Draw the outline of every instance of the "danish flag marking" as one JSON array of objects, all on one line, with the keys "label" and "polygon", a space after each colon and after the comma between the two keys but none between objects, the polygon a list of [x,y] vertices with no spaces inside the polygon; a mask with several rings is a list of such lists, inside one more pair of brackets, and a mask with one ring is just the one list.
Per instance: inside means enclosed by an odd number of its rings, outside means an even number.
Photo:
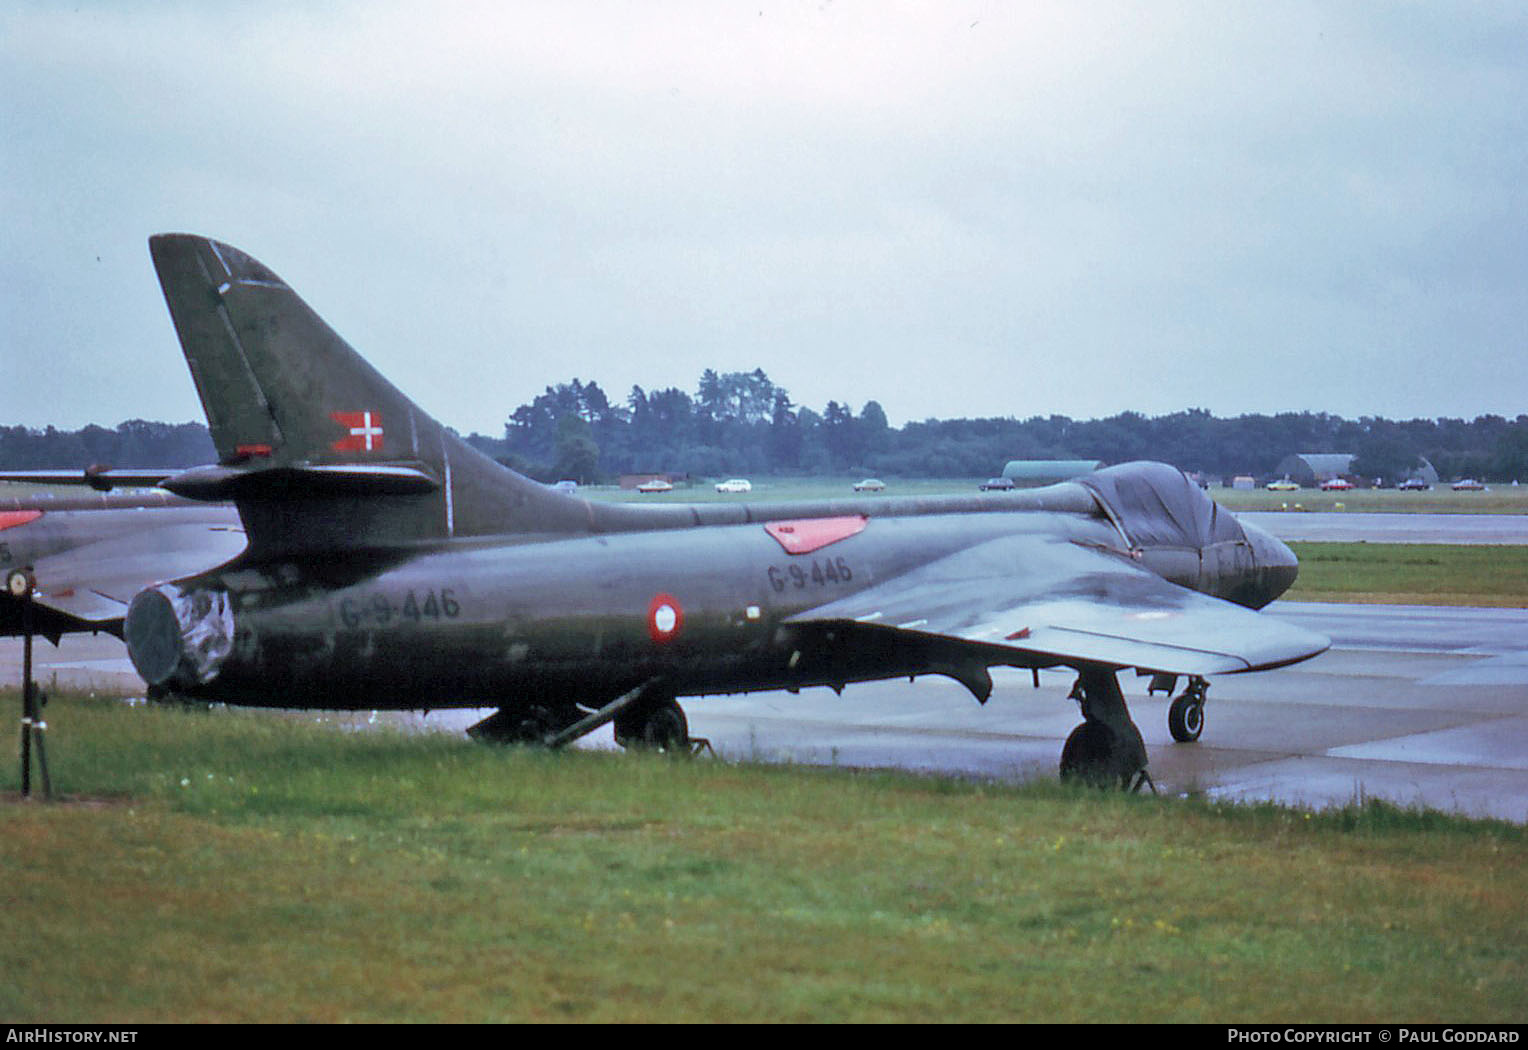
[{"label": "danish flag marking", "polygon": [[331,412],[331,419],[347,429],[348,435],[333,443],[331,447],[336,451],[360,451],[371,452],[381,449],[384,432],[380,414],[369,410],[356,412]]}]

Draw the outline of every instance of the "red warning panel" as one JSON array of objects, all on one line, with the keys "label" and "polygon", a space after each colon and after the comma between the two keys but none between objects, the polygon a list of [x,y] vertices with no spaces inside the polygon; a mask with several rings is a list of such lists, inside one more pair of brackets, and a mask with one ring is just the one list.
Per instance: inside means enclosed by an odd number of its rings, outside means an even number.
[{"label": "red warning panel", "polygon": [[778,541],[787,553],[794,555],[810,553],[836,542],[858,534],[866,528],[867,518],[863,515],[771,522],[764,525],[765,530]]},{"label": "red warning panel", "polygon": [[26,524],[43,516],[43,510],[34,510],[6,511],[0,511],[0,530],[6,529]]}]

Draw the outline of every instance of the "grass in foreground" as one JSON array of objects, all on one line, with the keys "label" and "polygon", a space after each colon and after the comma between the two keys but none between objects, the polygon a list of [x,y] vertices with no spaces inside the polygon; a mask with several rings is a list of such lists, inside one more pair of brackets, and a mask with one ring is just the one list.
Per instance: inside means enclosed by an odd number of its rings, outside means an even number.
[{"label": "grass in foreground", "polygon": [[1528,546],[1495,546],[1301,542],[1289,544],[1301,563],[1298,579],[1285,597],[1291,600],[1399,604],[1430,604],[1511,607],[1528,607]]},{"label": "grass in foreground", "polygon": [[1522,828],[1369,805],[1322,813],[1069,791],[1051,783],[1015,788],[898,775],[487,748],[441,734],[347,733],[269,714],[128,707],[109,701],[62,698],[49,705],[55,784],[78,799],[70,804],[0,803],[5,908],[0,913],[0,1015],[13,1022],[526,1020],[771,1021],[820,1020],[1523,1021],[1528,1015],[1528,841]]}]

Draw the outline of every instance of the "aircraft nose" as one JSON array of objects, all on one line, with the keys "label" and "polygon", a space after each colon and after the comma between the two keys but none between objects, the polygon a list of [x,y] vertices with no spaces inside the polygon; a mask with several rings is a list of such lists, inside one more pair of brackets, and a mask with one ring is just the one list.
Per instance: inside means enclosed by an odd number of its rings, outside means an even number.
[{"label": "aircraft nose", "polygon": [[1243,521],[1242,527],[1253,550],[1258,577],[1261,602],[1258,607],[1265,605],[1282,595],[1297,579],[1299,568],[1298,559],[1288,546],[1259,526]]}]

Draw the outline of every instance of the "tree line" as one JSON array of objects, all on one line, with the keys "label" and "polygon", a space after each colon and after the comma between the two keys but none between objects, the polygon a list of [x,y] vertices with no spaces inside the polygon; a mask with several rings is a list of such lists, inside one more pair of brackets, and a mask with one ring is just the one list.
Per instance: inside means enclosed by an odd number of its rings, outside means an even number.
[{"label": "tree line", "polygon": [[1427,458],[1443,478],[1471,476],[1496,482],[1528,477],[1528,416],[1392,420],[1376,417],[1349,420],[1326,413],[1298,412],[1218,418],[1199,408],[1151,418],[1131,411],[1102,419],[1076,420],[1063,416],[929,420],[891,427],[879,402],[866,401],[857,413],[847,401],[829,401],[820,412],[796,403],[762,371],[722,373],[707,369],[693,394],[676,388],[647,391],[635,385],[623,401],[614,402],[597,383],[575,379],[553,386],[509,415],[502,438],[472,437],[478,447],[523,472],[541,479],[604,480],[623,473],[670,472],[703,476],[842,473],[899,476],[984,476],[998,474],[1011,459],[1097,459],[1110,463],[1153,458],[1211,476],[1273,476],[1281,459],[1292,453],[1339,452],[1355,454],[1354,474],[1396,481]]},{"label": "tree line", "polygon": [[[1281,458],[1295,452],[1355,453],[1354,475],[1396,480],[1426,457],[1444,479],[1469,476],[1496,483],[1528,478],[1528,416],[1392,420],[1372,416],[1351,420],[1324,413],[1301,412],[1219,418],[1199,408],[1152,418],[1132,411],[1102,419],[1076,420],[1063,416],[928,420],[892,427],[879,403],[871,399],[855,411],[847,401],[830,400],[820,411],[796,403],[761,370],[724,373],[707,369],[693,393],[672,387],[649,391],[634,385],[624,400],[612,401],[596,381],[558,383],[509,414],[501,436],[471,434],[466,440],[498,460],[538,480],[607,481],[623,473],[664,472],[702,476],[875,474],[896,477],[994,476],[1011,459],[1096,459],[1111,463],[1151,458],[1211,476],[1274,476]],[[0,469],[47,469],[103,464],[122,467],[185,467],[212,461],[215,454],[205,426],[130,420],[111,430],[94,424],[77,431],[0,426]]]},{"label": "tree line", "polygon": [[51,426],[41,429],[0,425],[0,470],[35,470],[81,468],[97,464],[131,468],[180,468],[210,463],[217,457],[207,427],[200,423],[169,424],[135,419],[120,423],[113,430],[93,424],[78,430],[61,430]]}]

